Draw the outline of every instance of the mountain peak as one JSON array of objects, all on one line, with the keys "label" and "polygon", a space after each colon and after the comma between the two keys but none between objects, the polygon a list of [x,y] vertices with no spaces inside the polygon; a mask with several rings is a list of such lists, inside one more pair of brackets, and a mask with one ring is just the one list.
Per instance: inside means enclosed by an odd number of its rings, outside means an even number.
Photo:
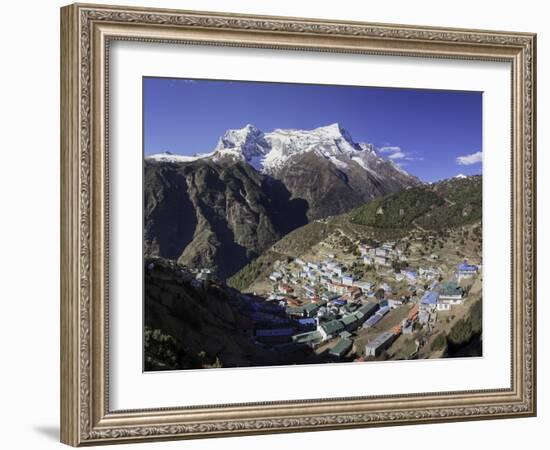
[{"label": "mountain peak", "polygon": [[229,157],[239,159],[243,159],[248,162],[259,170],[261,164],[260,160],[265,154],[269,152],[270,147],[265,138],[264,133],[252,124],[248,124],[240,129],[228,129],[220,138],[214,152],[214,159]]},{"label": "mountain peak", "polygon": [[337,122],[316,128],[314,131],[321,134],[326,138],[339,139],[344,139],[351,143],[353,143],[351,136],[348,131]]},{"label": "mountain peak", "polygon": [[261,131],[253,125],[247,124],[246,126],[240,129],[228,129],[220,138],[217,145],[216,150],[230,149],[234,148],[236,149],[255,140],[259,140],[263,139],[263,132]]},{"label": "mountain peak", "polygon": [[[330,124],[307,130],[301,129],[278,129],[265,133],[252,124],[248,123],[240,129],[228,129],[220,137],[214,151],[208,155],[214,161],[241,161],[247,163],[258,171],[271,176],[277,176],[283,170],[291,165],[303,155],[309,153],[332,163],[338,170],[346,172],[355,169],[361,168],[377,179],[381,178],[406,179],[405,184],[418,182],[399,166],[379,155],[373,144],[354,142],[349,132],[339,122],[335,122]],[[156,155],[152,159],[163,161],[180,161],[196,159],[198,155],[194,157],[181,157],[169,155]]]},{"label": "mountain peak", "polygon": [[334,131],[340,133],[343,128],[338,121],[325,126],[317,127],[316,130],[321,130]]},{"label": "mountain peak", "polygon": [[192,155],[185,155],[175,154],[168,151],[163,152],[146,156],[145,159],[149,161],[163,162],[172,163],[186,163],[198,160],[207,158],[213,155],[213,152],[207,153],[199,153]]}]

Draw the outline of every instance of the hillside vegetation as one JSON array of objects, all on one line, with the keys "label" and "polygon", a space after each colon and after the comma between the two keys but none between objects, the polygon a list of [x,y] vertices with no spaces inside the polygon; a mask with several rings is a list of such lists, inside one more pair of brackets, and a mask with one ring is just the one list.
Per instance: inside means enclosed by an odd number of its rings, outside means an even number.
[{"label": "hillside vegetation", "polygon": [[343,236],[341,240],[367,241],[372,240],[380,242],[399,238],[407,234],[413,229],[418,228],[440,232],[467,224],[472,224],[480,221],[482,212],[482,176],[475,176],[464,179],[454,179],[446,180],[430,185],[410,188],[368,203],[346,214],[331,217],[321,221],[314,221],[289,233],[262,254],[240,270],[227,280],[228,285],[240,290],[245,290],[257,280],[268,276],[275,261],[300,256],[335,232]]},{"label": "hillside vegetation", "polygon": [[464,179],[450,179],[431,185],[411,188],[373,201],[350,212],[349,219],[351,223],[380,228],[409,228],[416,226],[427,229],[438,229],[459,226],[481,220],[482,210],[482,180],[481,175]]},{"label": "hillside vegetation", "polygon": [[313,222],[292,232],[291,232],[261,255],[243,268],[226,281],[229,286],[242,291],[252,284],[252,282],[261,277],[266,277],[269,273],[275,261],[292,258],[303,253],[316,244],[328,236],[329,232],[333,227],[325,223],[319,222]]},{"label": "hillside vegetation", "polygon": [[248,320],[239,311],[236,293],[221,285],[210,283],[202,287],[194,287],[191,281],[193,277],[184,267],[172,261],[155,258],[146,260],[145,287],[144,361],[146,370],[168,370],[265,365],[273,361],[274,357],[271,353],[253,343],[242,331],[249,326]]},{"label": "hillside vegetation", "polygon": [[381,228],[397,228],[410,227],[413,221],[417,218],[431,210],[443,204],[444,200],[434,192],[424,187],[415,187],[398,192],[373,201],[356,209],[350,213],[350,221],[355,224],[366,225]]},{"label": "hillside vegetation", "polygon": [[475,222],[481,220],[482,216],[482,176],[478,176],[465,179],[452,179],[441,182],[433,186],[434,192],[446,200],[444,205],[431,211],[418,219],[416,223],[422,227],[436,229],[436,228],[455,227]]}]

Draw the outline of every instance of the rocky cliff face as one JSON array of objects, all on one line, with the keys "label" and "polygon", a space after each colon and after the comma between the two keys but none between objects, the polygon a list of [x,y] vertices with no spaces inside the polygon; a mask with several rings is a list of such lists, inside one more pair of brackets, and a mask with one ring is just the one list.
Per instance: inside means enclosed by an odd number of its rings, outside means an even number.
[{"label": "rocky cliff face", "polygon": [[144,180],[144,229],[145,255],[157,255],[176,260],[191,267],[208,267],[222,278],[228,277],[291,230],[307,223],[305,202],[297,199],[290,199],[290,194],[280,182],[267,178],[246,164],[238,162],[215,162],[204,160],[182,164],[169,164],[146,162]]},{"label": "rocky cliff face", "polygon": [[[389,162],[381,163],[376,175],[366,170],[358,163],[352,160],[336,165],[331,159],[321,158],[311,153],[305,153],[296,157],[294,163],[287,165],[278,171],[277,177],[292,194],[292,198],[299,198],[305,200],[308,205],[307,215],[309,220],[323,218],[344,213],[360,205],[387,194],[399,191],[413,183],[406,177],[384,176],[384,170],[388,169]],[[392,167],[391,171],[396,171]]]},{"label": "rocky cliff face", "polygon": [[349,132],[337,123],[311,130],[286,130],[278,129],[265,134],[251,124],[239,130],[228,130],[221,138],[211,158],[216,161],[244,161],[260,172],[282,182],[294,198],[305,200],[308,206],[307,217],[311,220],[343,213],[373,199],[420,183],[418,179],[408,174],[377,153],[373,145],[354,142]]}]

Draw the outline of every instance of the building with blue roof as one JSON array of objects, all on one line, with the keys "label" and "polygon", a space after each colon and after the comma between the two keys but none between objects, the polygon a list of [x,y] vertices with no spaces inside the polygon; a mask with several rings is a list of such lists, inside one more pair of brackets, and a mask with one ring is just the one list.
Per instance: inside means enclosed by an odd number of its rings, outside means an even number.
[{"label": "building with blue roof", "polygon": [[377,312],[366,320],[363,325],[363,328],[366,329],[373,327],[383,318],[384,314],[380,314]]},{"label": "building with blue roof", "polygon": [[478,266],[474,265],[467,264],[465,261],[458,266],[458,270],[461,271],[469,271],[477,273],[478,268],[476,267]]},{"label": "building with blue roof", "polygon": [[422,297],[420,301],[420,306],[421,310],[434,310],[437,306],[437,305],[439,298],[439,292],[435,291],[431,290],[433,291],[426,291]]},{"label": "building with blue roof", "polygon": [[402,270],[401,273],[410,281],[415,281],[418,275],[416,271],[410,270]]},{"label": "building with blue roof", "polygon": [[338,298],[331,301],[332,304],[338,306],[343,306],[347,304],[347,300],[340,298]]},{"label": "building with blue roof", "polygon": [[433,305],[437,304],[437,302],[439,297],[439,293],[436,291],[428,291],[426,292],[425,292],[421,300],[421,304],[426,304]]},{"label": "building with blue roof", "polygon": [[468,264],[465,260],[464,262],[458,265],[457,267],[457,271],[458,279],[459,281],[464,278],[469,278],[477,274],[478,272],[478,266]]},{"label": "building with blue roof", "polygon": [[315,330],[317,326],[317,320],[313,318],[302,318],[297,320],[298,324],[300,330],[305,331]]}]

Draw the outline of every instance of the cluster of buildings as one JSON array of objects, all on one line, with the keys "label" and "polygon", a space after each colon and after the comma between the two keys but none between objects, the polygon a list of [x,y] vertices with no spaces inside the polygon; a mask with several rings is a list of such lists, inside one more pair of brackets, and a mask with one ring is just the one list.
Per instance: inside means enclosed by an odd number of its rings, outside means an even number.
[{"label": "cluster of buildings", "polygon": [[379,246],[364,244],[359,245],[359,251],[362,258],[362,262],[367,265],[374,265],[384,267],[390,267],[393,261],[399,261],[406,262],[407,258],[404,254],[402,248],[394,242],[386,242]]},{"label": "cluster of buildings", "polygon": [[360,328],[367,326],[367,322],[374,317],[383,316],[385,312],[380,312],[379,304],[369,301],[362,303],[350,303],[346,305],[341,316],[337,318],[333,318],[329,320],[324,320],[319,317],[316,320],[316,328],[310,331],[297,334],[293,336],[293,341],[298,344],[305,344],[311,347],[315,347],[323,342],[336,339],[334,346],[328,351],[329,355],[336,358],[340,358],[349,352],[353,344],[352,333]]},{"label": "cluster of buildings", "polygon": [[[414,324],[431,329],[436,323],[438,312],[447,311],[465,301],[466,293],[460,281],[476,276],[481,268],[466,262],[460,263],[448,281],[441,281],[444,275],[439,267],[407,267],[401,270],[392,268],[393,262],[407,262],[402,243],[386,242],[380,245],[358,244],[359,256],[353,262],[354,267],[362,263],[376,268],[376,282],[358,278],[346,267],[351,259],[346,255],[347,264],[337,260],[336,256],[329,253],[323,261],[308,261],[299,257],[287,262],[276,262],[273,271],[267,276],[272,289],[265,295],[257,296],[242,294],[244,316],[248,318],[247,331],[254,340],[260,344],[287,351],[298,346],[316,348],[329,342],[334,341],[327,353],[332,358],[344,358],[354,346],[355,335],[364,330],[375,329],[380,321],[393,310],[409,302],[414,303],[406,318],[389,330],[383,330],[366,344],[364,351],[365,357],[375,357],[392,345],[400,334],[411,334],[419,327]],[[195,283],[202,283],[213,278],[207,268],[195,272]]]},{"label": "cluster of buildings", "polygon": [[[463,304],[466,299],[467,292],[459,283],[465,276],[462,272],[463,263],[457,267],[455,279],[437,284],[433,289],[426,291],[420,300],[419,305],[419,322],[423,325],[433,326],[437,318],[437,313],[441,311],[447,311],[451,310],[453,306]],[[470,278],[479,272],[479,266],[468,265],[470,271],[465,277]]]},{"label": "cluster of buildings", "polygon": [[[413,301],[414,305],[409,311],[408,316],[390,330],[383,331],[367,343],[364,353],[366,357],[375,357],[391,346],[400,334],[412,334],[416,323],[431,330],[436,322],[438,312],[450,310],[453,306],[463,304],[466,299],[466,290],[460,284],[460,280],[477,276],[481,267],[464,262],[458,265],[450,280],[440,281],[442,273],[436,268],[405,269],[396,274],[396,281],[407,281],[409,290],[396,293],[386,282],[376,288],[384,290],[384,296],[380,298],[370,298],[374,286],[370,283],[365,287],[369,290],[363,292],[359,299],[360,305],[355,313],[350,310],[351,303],[342,304],[338,298],[326,302],[322,300],[315,308],[304,306],[305,314],[316,320],[317,328],[293,337],[297,342],[306,342],[313,346],[320,342],[336,338],[336,343],[329,352],[330,356],[340,358],[353,347],[352,333],[358,329],[374,328],[381,319],[392,310],[409,301]],[[328,321],[323,321],[327,309],[341,316]],[[339,306],[338,312],[331,307]],[[353,280],[352,286],[357,282]]]},{"label": "cluster of buildings", "polygon": [[470,278],[478,274],[479,270],[478,266],[468,264],[465,262],[458,266],[455,274],[456,282],[454,279],[449,281],[433,284],[431,289],[425,291],[419,300],[411,309],[408,314],[407,318],[403,319],[401,324],[388,331],[384,331],[368,342],[365,348],[365,356],[370,357],[377,357],[382,352],[391,346],[400,334],[412,334],[414,329],[414,325],[417,321],[421,326],[426,326],[430,329],[435,325],[438,311],[448,311],[455,305],[463,304],[466,298],[466,293],[464,288],[460,286],[459,281],[465,278]]},{"label": "cluster of buildings", "polygon": [[[269,277],[273,287],[267,299],[283,308],[286,316],[297,323],[296,333],[292,335],[293,342],[315,347],[327,341],[336,339],[336,343],[329,354],[337,358],[348,352],[353,343],[352,334],[358,330],[373,328],[392,310],[409,301],[416,302],[408,316],[394,329],[385,331],[368,343],[365,352],[365,356],[375,356],[391,345],[400,333],[411,334],[415,323],[430,327],[434,325],[439,311],[446,311],[464,301],[465,291],[460,285],[461,280],[475,276],[480,267],[464,262],[457,267],[452,281],[440,282],[443,275],[439,267],[422,267],[394,270],[390,267],[394,261],[407,262],[401,243],[386,242],[380,245],[362,244],[358,246],[360,256],[358,262],[376,267],[378,272],[384,272],[386,281],[378,284],[356,277],[347,270],[344,264],[336,260],[335,254],[330,254],[324,261],[308,261],[298,258],[286,263],[279,262]],[[396,289],[391,280],[403,287]]]},{"label": "cluster of buildings", "polygon": [[[348,300],[356,300],[366,291],[370,290],[373,284],[355,279],[352,274],[347,273],[342,265],[333,259],[328,259],[321,262],[307,262],[297,257],[291,267],[280,264],[278,268],[269,275],[269,280],[275,283],[272,294],[281,295],[297,294],[314,302],[321,299],[321,294],[326,292],[345,297]],[[329,296],[325,295],[325,300],[330,300]]]},{"label": "cluster of buildings", "polygon": [[[377,287],[372,282],[355,277],[342,263],[336,260],[334,254],[329,254],[327,259],[320,261],[308,261],[298,258],[289,263],[278,262],[275,269],[268,277],[273,287],[270,296],[297,296],[316,303],[321,299],[329,300],[326,293],[337,295],[349,301],[355,301],[365,297],[372,297]],[[394,261],[406,262],[401,243],[387,242],[377,246],[365,244],[358,245],[360,256],[356,263],[361,262],[385,272],[389,280],[393,279],[397,282],[403,282],[408,284],[407,291],[416,291],[437,282],[441,275],[440,269],[436,267],[420,267],[416,269],[409,268],[395,271],[390,267]],[[476,273],[477,266],[469,266],[464,263],[459,276],[466,277]],[[392,288],[386,284],[382,284],[383,290],[388,291]]]}]

